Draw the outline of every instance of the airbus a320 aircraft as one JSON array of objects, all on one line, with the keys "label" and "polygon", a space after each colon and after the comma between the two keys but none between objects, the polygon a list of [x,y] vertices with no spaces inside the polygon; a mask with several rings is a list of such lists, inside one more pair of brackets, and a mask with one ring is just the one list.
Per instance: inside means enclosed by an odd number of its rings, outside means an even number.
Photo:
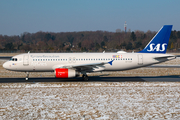
[{"label": "airbus a320 aircraft", "polygon": [[76,77],[82,74],[82,76],[84,80],[88,80],[87,72],[88,73],[103,71],[120,71],[138,68],[148,66],[153,64],[157,64],[163,62],[171,60],[176,58],[176,55],[166,54],[165,55],[169,40],[169,38],[171,33],[172,25],[164,25],[152,39],[143,50],[137,53],[82,53],[29,53],[17,55],[13,57],[8,61],[3,64],[3,67],[8,70],[14,71],[25,72],[27,73],[26,80],[28,80],[29,74],[29,72],[54,72],[56,78],[67,78]]}]

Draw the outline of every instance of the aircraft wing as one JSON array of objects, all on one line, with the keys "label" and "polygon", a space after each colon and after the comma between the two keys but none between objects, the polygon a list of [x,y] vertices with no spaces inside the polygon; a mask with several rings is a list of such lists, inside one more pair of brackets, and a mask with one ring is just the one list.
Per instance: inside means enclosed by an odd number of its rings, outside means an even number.
[{"label": "aircraft wing", "polygon": [[103,70],[105,64],[109,64],[112,65],[112,62],[115,60],[113,60],[109,62],[104,62],[96,63],[84,64],[72,65],[68,65],[58,66],[54,68],[71,68],[72,69],[73,68],[78,70],[79,71],[89,71],[89,72],[94,70],[98,70],[99,68],[100,71]]}]

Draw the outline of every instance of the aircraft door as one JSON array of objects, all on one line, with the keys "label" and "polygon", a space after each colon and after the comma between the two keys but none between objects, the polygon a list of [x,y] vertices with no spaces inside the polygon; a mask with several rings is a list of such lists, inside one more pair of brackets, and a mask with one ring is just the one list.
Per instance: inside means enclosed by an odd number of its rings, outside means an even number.
[{"label": "aircraft door", "polygon": [[29,64],[29,55],[24,55],[23,58],[23,64],[24,66],[28,66]]},{"label": "aircraft door", "polygon": [[138,65],[143,65],[143,55],[139,54],[141,55],[138,55]]}]

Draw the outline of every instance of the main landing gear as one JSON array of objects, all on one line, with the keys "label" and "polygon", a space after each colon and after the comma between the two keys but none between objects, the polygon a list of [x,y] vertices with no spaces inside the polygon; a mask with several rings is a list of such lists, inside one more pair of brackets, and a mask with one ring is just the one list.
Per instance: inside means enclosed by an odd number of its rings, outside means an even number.
[{"label": "main landing gear", "polygon": [[83,80],[88,81],[89,79],[87,75],[88,74],[83,74],[82,78],[83,76]]},{"label": "main landing gear", "polygon": [[27,75],[26,76],[25,80],[27,81],[29,76],[29,72],[26,72]]}]

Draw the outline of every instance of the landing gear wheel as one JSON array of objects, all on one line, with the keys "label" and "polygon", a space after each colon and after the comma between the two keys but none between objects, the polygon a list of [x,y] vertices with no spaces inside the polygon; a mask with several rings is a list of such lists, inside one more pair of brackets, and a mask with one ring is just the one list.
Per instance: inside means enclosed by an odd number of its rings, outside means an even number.
[{"label": "landing gear wheel", "polygon": [[88,76],[83,74],[83,80],[88,81],[89,80]]},{"label": "landing gear wheel", "polygon": [[27,81],[29,76],[29,72],[25,72],[27,73],[27,75],[25,79]]}]

